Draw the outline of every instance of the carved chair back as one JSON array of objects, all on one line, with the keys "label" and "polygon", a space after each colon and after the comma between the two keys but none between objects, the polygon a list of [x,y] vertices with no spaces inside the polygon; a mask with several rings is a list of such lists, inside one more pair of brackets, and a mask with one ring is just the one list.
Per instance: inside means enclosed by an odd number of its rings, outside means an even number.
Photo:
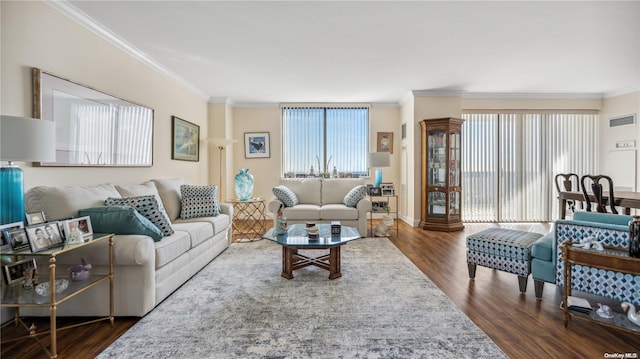
[{"label": "carved chair back", "polygon": [[[580,178],[577,174],[573,173],[569,173],[565,174],[561,173],[555,176],[554,179],[555,185],[558,193],[563,192],[571,191],[576,192],[580,191]],[[572,212],[575,212],[575,201],[571,200],[567,200],[567,204],[569,208]],[[582,208],[582,202],[579,202],[579,207]]]},{"label": "carved chair back", "polygon": [[[598,212],[607,213],[606,205],[608,201],[612,214],[619,214],[615,207],[614,198],[613,180],[608,176],[604,175],[584,175],[581,179],[581,186],[585,199],[587,211],[591,211],[591,202],[586,183],[590,183],[590,189],[595,199],[596,211]],[[609,192],[608,200],[604,200],[603,195],[603,187],[600,181],[607,181]]]}]

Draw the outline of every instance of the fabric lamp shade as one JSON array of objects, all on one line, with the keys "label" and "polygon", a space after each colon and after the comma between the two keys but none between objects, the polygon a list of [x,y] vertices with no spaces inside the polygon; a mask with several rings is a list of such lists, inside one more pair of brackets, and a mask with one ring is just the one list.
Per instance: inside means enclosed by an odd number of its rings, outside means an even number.
[{"label": "fabric lamp shade", "polygon": [[375,173],[375,182],[374,187],[380,187],[382,180],[382,171],[381,167],[390,167],[390,156],[389,152],[373,152],[369,154],[369,168],[376,168]]},{"label": "fabric lamp shade", "polygon": [[8,166],[0,168],[0,224],[4,224],[23,221],[25,216],[24,207],[24,179],[23,170],[12,163],[16,162],[28,162],[37,161],[50,162],[55,160],[56,135],[56,127],[54,122],[20,117],[1,115],[0,120],[0,160],[9,161]]}]

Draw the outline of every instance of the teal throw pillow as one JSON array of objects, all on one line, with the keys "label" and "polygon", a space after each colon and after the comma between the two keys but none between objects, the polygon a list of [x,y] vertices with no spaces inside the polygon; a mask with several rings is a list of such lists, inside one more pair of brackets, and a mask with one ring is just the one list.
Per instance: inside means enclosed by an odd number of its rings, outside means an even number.
[{"label": "teal throw pillow", "polygon": [[130,206],[105,206],[83,209],[78,212],[78,216],[90,216],[93,232],[100,233],[129,234],[147,235],[155,241],[159,241],[163,238],[163,234],[159,228],[142,215],[134,208]]},{"label": "teal throw pillow", "polygon": [[275,196],[279,200],[287,207],[293,207],[299,203],[297,196],[290,189],[282,185],[280,185],[273,188],[272,191]]},{"label": "teal throw pillow", "polygon": [[168,217],[165,211],[161,209],[154,195],[146,195],[148,196],[143,196],[120,198],[108,197],[105,201],[105,206],[129,206],[133,207],[142,215],[157,227],[158,227],[165,236],[173,235],[174,230]]},{"label": "teal throw pillow", "polygon": [[364,185],[358,185],[349,191],[344,197],[343,202],[346,206],[351,207],[356,207],[358,202],[362,199],[367,195],[368,191],[367,187]]},{"label": "teal throw pillow", "polygon": [[220,210],[217,191],[217,185],[181,185],[181,211],[180,218],[185,219],[203,217],[214,217],[220,215]]}]

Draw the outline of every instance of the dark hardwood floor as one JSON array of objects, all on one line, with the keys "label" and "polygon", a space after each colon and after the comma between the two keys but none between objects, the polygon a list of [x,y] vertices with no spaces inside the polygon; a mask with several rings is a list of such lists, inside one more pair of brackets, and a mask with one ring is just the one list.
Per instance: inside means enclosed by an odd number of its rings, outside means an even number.
[{"label": "dark hardwood floor", "polygon": [[[640,358],[640,335],[607,328],[579,320],[572,320],[566,329],[563,324],[562,312],[559,306],[562,293],[554,286],[546,283],[542,300],[536,300],[533,291],[533,282],[530,277],[526,294],[521,294],[518,289],[517,276],[478,266],[475,280],[469,280],[465,256],[465,236],[497,224],[467,224],[464,231],[450,233],[426,231],[414,228],[401,222],[399,234],[392,233],[390,239],[424,273],[511,358],[613,358],[616,353],[624,356],[626,352]],[[93,358],[137,322],[139,318],[116,318],[113,330],[106,321],[59,332],[58,337],[59,358]],[[16,341],[2,345],[0,356],[4,358],[48,358],[33,339]],[[549,224],[503,224],[502,227],[545,233],[549,230]],[[10,324],[2,329],[1,335],[3,341],[16,336],[16,326]],[[37,318],[27,322],[34,321],[39,328],[48,328],[48,320]],[[72,318],[60,318],[58,326],[77,322]],[[45,346],[49,344],[48,335],[40,337]],[[598,298],[593,297],[591,303],[597,303]]]}]

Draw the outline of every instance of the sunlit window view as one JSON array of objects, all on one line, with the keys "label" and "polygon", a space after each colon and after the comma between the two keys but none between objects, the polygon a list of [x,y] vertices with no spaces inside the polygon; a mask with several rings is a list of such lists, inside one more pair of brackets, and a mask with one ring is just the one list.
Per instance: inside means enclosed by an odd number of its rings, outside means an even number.
[{"label": "sunlit window view", "polygon": [[369,107],[284,107],[282,111],[283,135],[282,143],[283,163],[283,174],[288,177],[302,177],[310,174],[327,177],[337,173],[338,177],[360,177],[368,174],[368,169]]}]

